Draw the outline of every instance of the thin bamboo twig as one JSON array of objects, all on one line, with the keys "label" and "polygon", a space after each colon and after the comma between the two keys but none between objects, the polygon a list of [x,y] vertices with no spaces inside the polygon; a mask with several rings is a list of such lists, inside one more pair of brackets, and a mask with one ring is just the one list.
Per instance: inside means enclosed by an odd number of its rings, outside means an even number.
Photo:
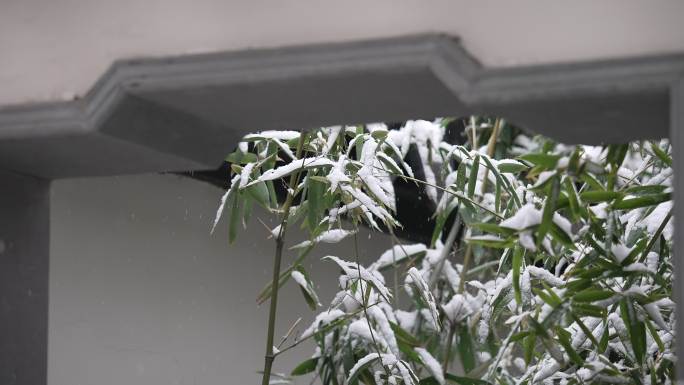
[{"label": "thin bamboo twig", "polygon": [[468,244],[465,252],[464,259],[462,267],[460,274],[459,283],[459,293],[463,293],[465,288],[465,281],[467,274],[468,270],[468,266],[470,262],[472,255],[472,245]]},{"label": "thin bamboo twig", "polygon": [[[277,356],[282,354],[289,350],[293,349],[300,344],[312,338],[321,332],[319,331],[308,336],[304,338],[298,339],[296,341],[284,348],[275,354]],[[363,309],[359,309],[340,318],[337,320],[347,320],[359,314]],[[376,306],[382,302],[379,301],[367,306],[369,308]]]}]

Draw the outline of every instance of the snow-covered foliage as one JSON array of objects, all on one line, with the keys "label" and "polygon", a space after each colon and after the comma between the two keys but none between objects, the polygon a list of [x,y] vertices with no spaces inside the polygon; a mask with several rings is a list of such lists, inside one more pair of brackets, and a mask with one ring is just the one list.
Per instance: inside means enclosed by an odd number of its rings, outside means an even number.
[{"label": "snow-covered foliage", "polygon": [[[422,185],[437,207],[432,241],[424,244],[404,244],[398,239],[372,264],[362,267],[353,251],[339,249],[339,255],[324,258],[340,267],[339,293],[289,347],[279,349],[277,356],[307,339],[316,340],[316,353],[293,371],[293,376],[315,371],[324,384],[605,384],[673,384],[674,371],[674,306],[672,292],[671,148],[666,140],[602,146],[566,146],[538,136],[530,136],[498,119],[470,118],[461,145],[445,142],[446,119],[407,122],[398,130],[389,130],[385,124],[323,128],[309,132],[271,131],[248,135],[237,151],[229,156],[235,175],[217,213],[217,221],[225,205],[230,211],[231,239],[255,202],[308,230],[309,238],[295,245],[296,261],[280,275],[279,286],[292,277],[314,310],[321,305],[302,263],[311,249],[321,242],[335,243],[354,235],[359,224],[390,233],[398,226],[392,180],[401,177]],[[426,180],[416,180],[405,158],[413,146],[418,155]],[[275,192],[279,182],[298,203],[284,212]],[[402,287],[394,293],[385,280],[385,274]],[[272,231],[276,239],[286,236],[280,226]],[[259,298],[266,300],[273,289],[269,286]]]}]

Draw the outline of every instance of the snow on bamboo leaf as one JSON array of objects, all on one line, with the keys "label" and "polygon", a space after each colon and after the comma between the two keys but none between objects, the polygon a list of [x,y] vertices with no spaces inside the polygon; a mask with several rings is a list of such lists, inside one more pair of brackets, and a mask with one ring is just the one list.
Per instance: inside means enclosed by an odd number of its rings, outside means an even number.
[{"label": "snow on bamboo leaf", "polygon": [[253,169],[256,164],[254,163],[249,163],[244,166],[240,175],[240,179],[239,186],[241,188],[245,187],[249,181],[249,179],[251,175]]},{"label": "snow on bamboo leaf", "polygon": [[417,347],[413,349],[419,356],[422,362],[438,383],[443,385],[445,382],[442,365],[424,348]]},{"label": "snow on bamboo leaf", "polygon": [[[515,230],[524,230],[540,224],[542,220],[542,212],[529,202],[523,206],[512,216],[502,221],[499,226]],[[573,236],[571,229],[571,225],[569,221],[558,213],[554,213],[553,222],[560,227],[560,229],[570,236]]]},{"label": "snow on bamboo leaf", "polygon": [[553,275],[552,273],[545,269],[534,266],[527,266],[525,270],[529,271],[531,276],[538,279],[542,280],[548,284],[552,286],[561,286],[565,284],[564,280],[561,279]]},{"label": "snow on bamboo leaf", "polygon": [[[355,263],[345,261],[335,256],[327,256],[322,259],[329,259],[336,263],[343,271],[345,275],[352,279],[360,279],[368,283],[387,301],[392,297],[391,293],[385,286],[384,282],[379,279],[379,273],[370,271],[363,267]],[[378,273],[378,276],[374,275]]]},{"label": "snow on bamboo leaf", "polygon": [[334,164],[330,159],[319,157],[307,158],[294,160],[286,165],[273,169],[265,171],[258,179],[250,184],[256,183],[258,181],[266,181],[278,179],[286,176],[299,169],[311,168],[325,166],[330,166]]},{"label": "snow on bamboo leaf", "polygon": [[378,260],[369,267],[370,270],[379,270],[383,268],[403,261],[404,259],[426,252],[427,248],[424,244],[416,244],[402,245],[398,244],[383,253]]},{"label": "snow on bamboo leaf", "polygon": [[355,230],[334,229],[325,231],[318,236],[312,241],[304,241],[291,247],[291,249],[298,249],[308,247],[315,244],[320,243],[337,243],[349,236],[355,234],[356,232]]},{"label": "snow on bamboo leaf", "polygon": [[301,132],[295,131],[290,131],[271,130],[267,131],[263,131],[259,133],[255,134],[249,134],[244,137],[244,141],[249,141],[261,139],[274,139],[283,140],[287,141],[299,138]]},{"label": "snow on bamboo leaf", "polygon": [[360,190],[349,186],[343,186],[342,189],[347,192],[351,195],[363,205],[371,213],[381,220],[386,223],[393,223],[394,221],[392,217],[387,210],[378,204],[371,198],[366,194]]},{"label": "snow on bamboo leaf", "polygon": [[308,338],[316,333],[320,331],[320,329],[345,316],[347,314],[341,310],[337,309],[333,309],[321,313],[316,316],[315,319],[309,327],[303,331],[299,337],[299,340],[303,340]]},{"label": "snow on bamboo leaf", "polygon": [[305,276],[302,272],[295,270],[291,272],[291,276],[295,282],[299,285],[304,292],[308,296],[307,301],[313,310],[316,306],[322,306],[312,284]]},{"label": "snow on bamboo leaf", "polygon": [[[347,384],[353,384],[358,376],[359,372],[360,372],[378,360],[382,366],[391,367],[395,366],[398,361],[397,357],[392,354],[370,353],[358,360],[356,363],[349,371],[347,382]],[[412,384],[415,382],[410,382],[408,384]]]},{"label": "snow on bamboo leaf", "polygon": [[328,137],[325,145],[322,151],[322,155],[327,155],[330,151],[332,147],[337,139],[341,130],[342,130],[342,126],[334,126],[330,128],[330,133]]},{"label": "snow on bamboo leaf", "polygon": [[435,330],[440,330],[439,314],[434,297],[428,285],[420,273],[415,267],[411,267],[408,271],[407,284],[411,285],[416,288],[418,294],[428,308],[431,316],[429,320],[433,323]]},{"label": "snow on bamboo leaf", "polygon": [[231,181],[230,188],[226,191],[222,197],[218,208],[216,214],[210,233],[213,233],[221,217],[228,199],[231,195],[236,193],[236,188],[240,180],[240,176],[236,175]]},{"label": "snow on bamboo leaf", "polygon": [[386,344],[390,352],[398,356],[400,353],[395,335],[392,329],[386,314],[381,310],[379,306],[372,306],[367,309],[368,314],[372,319],[375,323],[379,333]]},{"label": "snow on bamboo leaf", "polygon": [[346,174],[346,166],[348,161],[345,155],[341,155],[328,174],[326,178],[330,183],[329,191],[335,191],[341,183],[346,183],[350,182],[350,178]]}]

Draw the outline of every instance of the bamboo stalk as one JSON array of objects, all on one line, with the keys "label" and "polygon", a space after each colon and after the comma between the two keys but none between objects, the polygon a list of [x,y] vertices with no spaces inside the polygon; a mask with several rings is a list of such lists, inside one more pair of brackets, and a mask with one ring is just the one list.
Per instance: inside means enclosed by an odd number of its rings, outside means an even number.
[{"label": "bamboo stalk", "polygon": [[[273,362],[275,358],[274,348],[274,338],[279,286],[280,272],[284,242],[284,237],[287,226],[290,208],[294,199],[294,191],[290,189],[283,207],[283,217],[278,235],[275,240],[276,244],[274,259],[272,282],[272,291],[269,312],[266,347],[266,351],[264,361],[264,367],[262,379],[262,385],[269,385]],[[302,151],[305,134],[302,130],[299,140],[296,155],[299,159]],[[290,186],[295,186],[299,176],[300,170],[292,174],[290,178]]]}]

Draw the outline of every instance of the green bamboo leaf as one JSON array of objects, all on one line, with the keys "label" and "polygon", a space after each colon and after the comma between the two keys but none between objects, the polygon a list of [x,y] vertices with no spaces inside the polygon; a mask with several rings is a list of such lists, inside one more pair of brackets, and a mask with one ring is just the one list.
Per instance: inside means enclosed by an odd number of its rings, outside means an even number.
[{"label": "green bamboo leaf", "polygon": [[621,316],[627,328],[635,357],[637,360],[639,365],[642,363],[646,353],[646,342],[645,327],[644,323],[640,321],[636,313],[636,311],[631,301],[625,298],[620,301],[620,306]]},{"label": "green bamboo leaf", "polygon": [[268,209],[270,206],[270,196],[269,191],[267,186],[265,182],[260,182],[245,188],[245,192],[257,203],[264,208]]},{"label": "green bamboo leaf", "polygon": [[299,376],[313,372],[316,368],[319,358],[311,358],[304,361],[299,364],[292,370],[291,375],[295,376]]},{"label": "green bamboo leaf", "polygon": [[513,285],[515,296],[516,301],[519,306],[522,305],[522,298],[520,288],[520,271],[522,267],[522,262],[523,252],[520,246],[516,245],[513,252],[512,269],[512,273]]},{"label": "green bamboo leaf", "polygon": [[547,338],[549,338],[549,335],[546,328],[545,328],[538,322],[533,318],[529,318],[528,320],[531,327],[534,332],[535,335],[542,338],[542,339]]},{"label": "green bamboo leaf", "polygon": [[268,190],[270,207],[272,209],[277,209],[279,203],[273,182],[273,181],[270,180],[265,182]]},{"label": "green bamboo leaf", "polygon": [[[269,142],[266,149],[267,153],[267,158],[263,162],[262,171],[269,170],[275,168],[277,161],[277,155],[279,150],[279,146],[273,142]],[[300,140],[297,137],[296,141]]]},{"label": "green bamboo leaf", "polygon": [[389,321],[390,326],[396,337],[398,341],[400,340],[412,347],[416,347],[421,345],[421,342],[415,337],[411,334],[407,332],[394,322]]},{"label": "green bamboo leaf", "polygon": [[580,199],[585,203],[596,203],[612,201],[612,200],[620,198],[623,194],[619,193],[621,192],[602,190],[592,190],[580,193]]},{"label": "green bamboo leaf", "polygon": [[580,179],[584,181],[592,190],[601,191],[605,190],[605,188],[595,177],[588,173],[585,168],[585,170],[580,174]]},{"label": "green bamboo leaf", "polygon": [[465,192],[466,180],[466,167],[464,162],[461,162],[457,170],[456,185],[456,190],[459,192]]},{"label": "green bamboo leaf", "polygon": [[655,341],[661,353],[665,351],[665,347],[662,341],[662,340],[658,334],[651,321],[647,318],[645,318],[644,321],[647,328],[654,341]]},{"label": "green bamboo leaf", "polygon": [[509,341],[511,343],[517,342],[524,339],[531,334],[532,334],[532,331],[526,330],[528,331],[523,331],[512,335]]},{"label": "green bamboo leaf", "polygon": [[607,322],[604,318],[603,325],[604,329],[603,333],[599,342],[599,352],[603,353],[604,352],[606,351],[608,344],[610,336],[609,328],[608,327]]},{"label": "green bamboo leaf", "polygon": [[231,244],[236,240],[239,225],[241,216],[240,207],[240,201],[238,198],[240,194],[236,193],[231,196],[231,210],[229,222],[229,244]]},{"label": "green bamboo leaf", "polygon": [[504,249],[512,247],[515,243],[513,238],[504,239],[492,236],[473,236],[466,239],[466,242],[470,244],[483,246],[487,247],[500,249]]},{"label": "green bamboo leaf", "polygon": [[516,173],[528,170],[530,168],[529,167],[521,163],[513,161],[508,161],[510,162],[501,161],[503,162],[499,162],[498,167],[499,172],[504,173]]},{"label": "green bamboo leaf", "polygon": [[419,385],[440,385],[439,381],[438,381],[432,376],[421,379],[418,384]]},{"label": "green bamboo leaf", "polygon": [[572,317],[574,321],[581,329],[587,338],[592,342],[593,346],[597,349],[599,349],[599,343],[594,336],[592,332],[581,319],[580,317],[572,313]]},{"label": "green bamboo leaf", "polygon": [[230,165],[231,171],[235,174],[241,174],[243,167],[237,164],[232,164]]},{"label": "green bamboo leaf", "polygon": [[572,304],[572,309],[577,315],[582,316],[588,316],[598,318],[605,318],[607,314],[606,308],[594,305],[588,303],[576,302]]},{"label": "green bamboo leaf", "polygon": [[459,341],[457,345],[462,365],[466,373],[470,372],[474,369],[477,362],[475,356],[471,333],[470,332],[467,326],[467,322],[461,326],[458,335],[458,341]]},{"label": "green bamboo leaf", "polygon": [[362,365],[358,367],[356,371],[349,373],[350,374],[348,379],[347,380],[348,385],[349,384],[355,384],[360,374],[363,372],[373,364],[377,361],[379,360],[379,356],[377,353],[373,353],[376,355]]},{"label": "green bamboo leaf", "polygon": [[567,248],[571,250],[575,250],[576,248],[575,244],[572,238],[554,222],[552,222],[550,228],[550,233],[553,239],[558,242],[562,244]]},{"label": "green bamboo leaf", "polygon": [[643,185],[641,186],[635,186],[625,189],[624,192],[625,194],[636,195],[647,195],[658,194],[663,192],[669,187],[664,185]]},{"label": "green bamboo leaf", "polygon": [[382,162],[385,169],[389,170],[389,172],[395,175],[402,175],[404,174],[402,170],[401,170],[396,162],[388,156],[382,152],[378,152],[377,154],[377,158]]},{"label": "green bamboo leaf", "polygon": [[246,224],[250,222],[249,221],[251,217],[252,210],[254,199],[248,195],[244,197],[243,201],[242,216],[243,226],[246,227]]},{"label": "green bamboo leaf", "polygon": [[309,175],[311,176],[307,176],[307,178],[323,184],[328,184],[329,182],[327,178],[323,176],[317,175]]},{"label": "green bamboo leaf", "polygon": [[568,281],[565,287],[567,288],[568,294],[576,293],[577,292],[585,289],[589,287],[592,283],[593,282],[589,279],[573,279],[575,280]]},{"label": "green bamboo leaf", "polygon": [[614,169],[615,170],[622,164],[629,148],[629,144],[614,144],[608,146],[608,151],[606,159],[609,163],[615,166]]},{"label": "green bamboo leaf", "polygon": [[484,232],[494,233],[502,235],[507,236],[515,234],[515,230],[507,228],[505,228],[493,223],[487,223],[482,222],[478,223],[470,223],[470,227],[478,229]]},{"label": "green bamboo leaf", "polygon": [[405,360],[418,364],[422,364],[421,358],[416,352],[412,346],[405,341],[397,339],[397,343],[399,350],[404,356]]},{"label": "green bamboo leaf", "polygon": [[325,192],[326,185],[318,181],[307,178],[306,182],[307,188],[307,203],[308,201],[307,210],[307,226],[311,232],[315,231],[324,215],[325,208],[323,206],[323,196]]},{"label": "green bamboo leaf", "polygon": [[469,176],[468,185],[468,196],[471,200],[473,198],[475,191],[477,179],[479,168],[480,157],[478,154],[474,159],[471,168]]},{"label": "green bamboo leaf", "polygon": [[672,164],[672,158],[664,151],[660,148],[654,143],[652,141],[651,146],[651,148],[656,156],[664,163],[671,168]]},{"label": "green bamboo leaf", "polygon": [[302,295],[304,297],[305,301],[311,310],[316,310],[320,303],[312,282],[311,281],[309,275],[301,265],[297,265],[294,270],[289,275],[295,280],[298,285]]},{"label": "green bamboo leaf", "polygon": [[[498,168],[494,167],[488,157],[481,157],[487,165],[488,169],[492,170],[493,174],[494,174],[497,181],[496,188],[498,190],[505,189],[509,195],[514,201],[516,203],[517,207],[521,206],[516,192],[508,179],[503,177],[497,169]],[[496,199],[500,199],[501,191],[497,192],[500,197]],[[497,204],[497,213],[499,207]]]},{"label": "green bamboo leaf", "polygon": [[570,333],[565,330],[560,326],[556,326],[556,331],[558,340],[563,347],[570,358],[576,365],[581,366],[584,364],[584,360],[582,358],[572,346],[570,339]]},{"label": "green bamboo leaf", "polygon": [[553,169],[556,167],[557,163],[560,158],[560,155],[556,155],[541,153],[531,153],[529,154],[525,154],[517,158],[529,162],[544,169]]},{"label": "green bamboo leaf", "polygon": [[557,306],[558,304],[544,291],[536,287],[531,290],[537,295],[546,303],[553,307]]},{"label": "green bamboo leaf", "polygon": [[596,301],[603,300],[610,298],[615,294],[612,290],[599,289],[586,289],[576,293],[573,297],[574,302],[592,302]]},{"label": "green bamboo leaf", "polygon": [[225,161],[230,163],[237,164],[244,164],[257,162],[258,160],[257,156],[253,153],[250,152],[244,153],[238,150],[226,156]]},{"label": "green bamboo leaf", "polygon": [[[446,222],[453,211],[457,206],[454,201],[450,201],[446,206],[445,210],[439,212],[435,221],[435,227],[432,236],[430,246],[434,247],[442,232],[446,223]],[[456,225],[456,221],[459,219],[456,219],[452,225]]]},{"label": "green bamboo leaf", "polygon": [[498,179],[495,188],[495,211],[500,213],[501,209],[501,202],[502,188],[502,184]]},{"label": "green bamboo leaf", "polygon": [[556,293],[545,281],[541,281],[541,284],[548,294],[553,300],[556,305],[554,306],[558,306],[563,302],[561,299]]},{"label": "green bamboo leaf", "polygon": [[536,238],[537,248],[540,246],[546,235],[549,231],[552,223],[553,215],[555,211],[555,204],[558,198],[560,187],[560,179],[557,174],[552,177],[549,196],[546,199],[542,215],[542,219],[537,231],[537,240]]},{"label": "green bamboo leaf", "polygon": [[577,147],[573,152],[569,160],[567,169],[569,173],[573,175],[577,175],[580,170],[580,166],[581,162],[580,163],[581,155],[581,151],[580,147]]},{"label": "green bamboo leaf", "polygon": [[671,193],[659,193],[661,194],[646,195],[638,197],[627,199],[623,199],[618,201],[613,204],[613,209],[618,210],[629,210],[642,207],[652,206],[672,199]]},{"label": "green bamboo leaf", "polygon": [[388,133],[388,131],[386,130],[376,130],[371,133],[371,137],[372,137],[377,140],[383,140],[387,137]]},{"label": "green bamboo leaf", "polygon": [[530,364],[534,355],[536,343],[536,334],[531,333],[524,339],[523,346],[523,354],[525,362],[528,366]]},{"label": "green bamboo leaf", "polygon": [[[365,138],[364,129],[363,125],[358,125],[357,124],[356,129],[357,136],[353,141],[355,147],[356,157],[359,161],[361,158],[362,151],[363,145],[363,141]],[[352,145],[353,144],[350,144],[350,149]]]},{"label": "green bamboo leaf", "polygon": [[580,199],[575,188],[574,184],[570,178],[566,177],[563,182],[564,191],[567,197],[569,206],[573,221],[577,221],[581,216],[580,205],[579,201]]}]

